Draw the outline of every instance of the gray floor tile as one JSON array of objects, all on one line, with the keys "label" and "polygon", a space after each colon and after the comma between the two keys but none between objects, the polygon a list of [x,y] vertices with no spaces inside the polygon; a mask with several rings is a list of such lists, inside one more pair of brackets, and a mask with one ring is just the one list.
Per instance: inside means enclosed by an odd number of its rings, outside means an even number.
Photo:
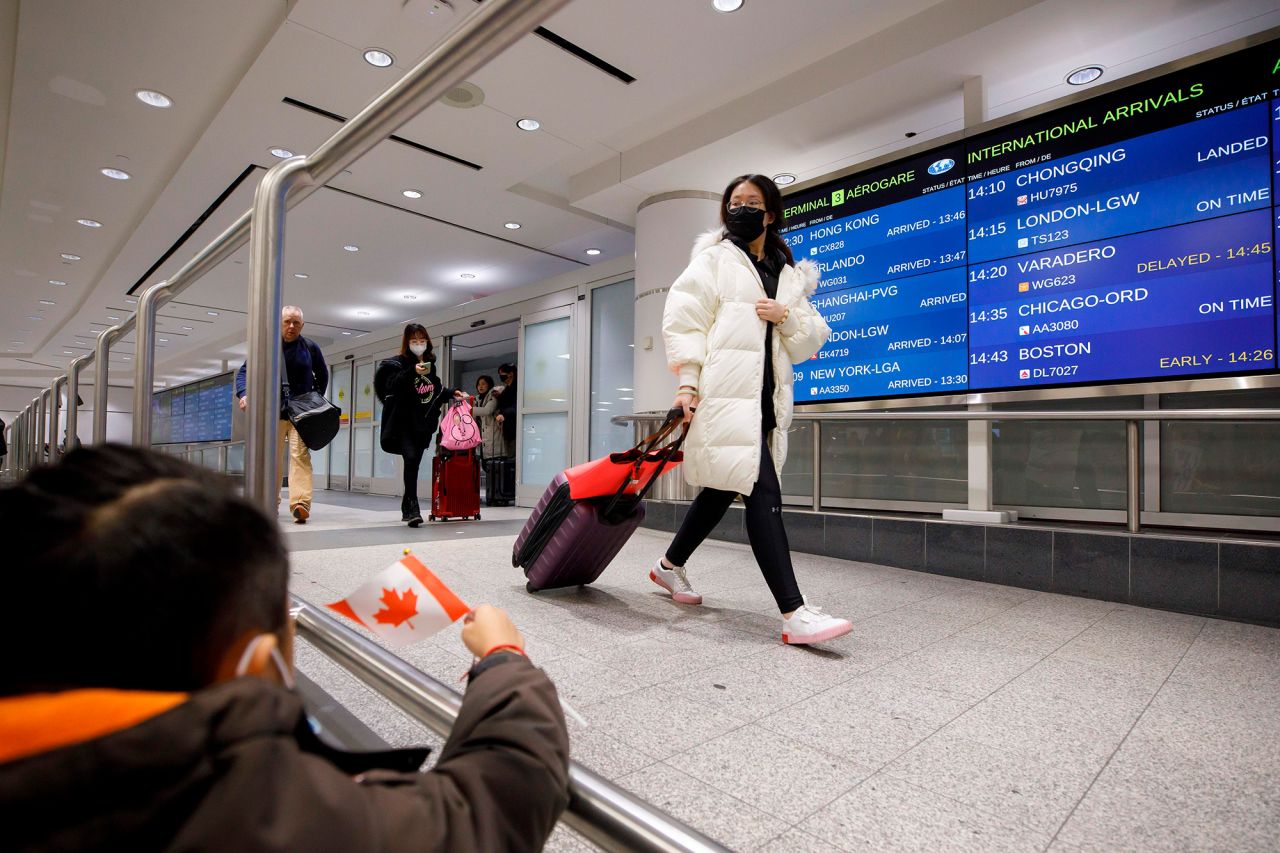
[{"label": "gray floor tile", "polygon": [[770,675],[764,675],[732,662],[661,683],[662,688],[695,700],[714,709],[721,709],[734,716],[744,720],[753,721],[801,701],[816,693],[801,689],[794,684]]},{"label": "gray floor tile", "polygon": [[895,719],[905,719],[920,724],[931,731],[949,723],[977,703],[971,698],[919,685],[876,670],[843,683],[822,694],[822,701],[841,708],[883,711]]},{"label": "gray floor tile", "polygon": [[680,754],[668,762],[701,781],[773,815],[792,821],[812,813],[870,775],[871,768],[818,751],[801,738],[794,739],[754,724],[742,727]]},{"label": "gray floor tile", "polygon": [[799,825],[802,830],[851,851],[972,851],[976,853],[995,851],[1039,851],[1048,843],[1049,837],[974,807],[879,773]]},{"label": "gray floor tile", "polygon": [[604,719],[588,720],[588,725],[584,726],[566,714],[570,739],[571,757],[585,766],[610,779],[616,779],[656,763],[656,759],[628,745],[610,733],[610,728]]},{"label": "gray floor tile", "polygon": [[931,737],[882,770],[882,774],[911,783],[1015,822],[1047,835],[1054,833],[1079,801],[1095,777],[1095,773],[1042,762],[1019,754],[943,732]]},{"label": "gray floor tile", "polygon": [[595,705],[640,689],[645,686],[642,681],[574,653],[549,661],[539,663],[553,680],[560,694],[590,720],[594,715],[585,711]]},{"label": "gray floor tile", "polygon": [[713,839],[734,850],[751,850],[789,827],[789,823],[762,811],[666,764],[658,763],[618,780],[620,785]]},{"label": "gray floor tile", "polygon": [[914,651],[958,633],[980,621],[977,617],[952,614],[939,614],[908,606],[853,621],[854,629],[851,636],[865,642],[886,647],[902,654]]},{"label": "gray floor tile", "polygon": [[828,688],[882,665],[896,657],[898,653],[890,649],[859,640],[854,633],[820,646],[809,647],[778,644],[762,652],[741,658],[737,662],[744,668],[795,686],[798,690],[811,692]]},{"label": "gray floor tile", "polygon": [[756,847],[753,853],[777,853],[782,850],[788,853],[831,853],[835,848],[829,843],[799,830],[792,828]]},{"label": "gray floor tile", "polygon": [[880,672],[925,686],[975,698],[985,697],[1025,672],[1041,660],[1043,656],[1033,653],[1005,651],[990,645],[952,636],[885,665]]},{"label": "gray floor tile", "polygon": [[604,849],[594,844],[561,823],[556,827],[543,849],[547,853],[595,853]]},{"label": "gray floor tile", "polygon": [[682,695],[658,688],[650,687],[610,699],[591,706],[591,713],[584,715],[595,725],[600,725],[605,732],[630,746],[658,759],[665,759],[704,743],[745,725],[745,721],[724,711],[711,708]]}]

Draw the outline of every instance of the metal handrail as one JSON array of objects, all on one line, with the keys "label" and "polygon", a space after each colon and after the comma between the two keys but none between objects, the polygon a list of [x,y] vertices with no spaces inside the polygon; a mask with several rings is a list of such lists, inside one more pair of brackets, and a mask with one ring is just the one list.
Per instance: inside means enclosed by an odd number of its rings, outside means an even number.
[{"label": "metal handrail", "polygon": [[[462,705],[461,695],[297,596],[291,595],[298,635],[414,719],[441,737],[448,737]],[[562,819],[563,823],[608,850],[677,853],[728,851],[725,847],[572,760],[569,769],[569,805]]]},{"label": "metal handrail", "polygon": [[255,195],[250,228],[250,275],[247,396],[249,415],[246,434],[246,495],[268,511],[276,502],[279,486],[278,460],[274,454],[279,405],[281,352],[279,326],[283,287],[283,250],[286,209],[321,186],[455,86],[567,4],[568,0],[489,0],[466,19],[411,70],[319,146],[311,155],[279,162],[266,173]]},{"label": "metal handrail", "polygon": [[[1124,421],[1126,425],[1126,523],[1129,532],[1136,533],[1141,530],[1141,451],[1139,423],[1145,421],[1235,421],[1280,420],[1280,409],[1252,409],[1092,410],[1070,411],[1057,410],[975,411],[906,411],[892,410],[845,412],[795,412],[792,420],[812,423],[814,452],[814,510],[821,509],[819,488],[821,456],[816,450],[821,444],[821,426],[824,421],[884,421],[907,420],[935,421]],[[615,424],[661,422],[666,416],[665,411],[614,416],[610,421]]]}]

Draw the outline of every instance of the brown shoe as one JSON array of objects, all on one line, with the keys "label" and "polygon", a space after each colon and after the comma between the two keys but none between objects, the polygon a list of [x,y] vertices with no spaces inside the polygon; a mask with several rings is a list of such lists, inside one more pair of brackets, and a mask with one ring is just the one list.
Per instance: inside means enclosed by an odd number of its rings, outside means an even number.
[{"label": "brown shoe", "polygon": [[305,524],[309,517],[309,508],[300,504],[293,507],[291,511],[296,524]]}]

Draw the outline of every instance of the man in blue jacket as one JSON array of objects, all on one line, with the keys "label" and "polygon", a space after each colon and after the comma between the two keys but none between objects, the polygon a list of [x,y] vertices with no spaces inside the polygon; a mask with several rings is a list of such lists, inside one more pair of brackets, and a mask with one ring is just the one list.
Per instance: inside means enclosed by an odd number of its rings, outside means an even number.
[{"label": "man in blue jacket", "polygon": [[[302,310],[295,306],[284,306],[281,317],[283,361],[290,394],[298,395],[312,391],[324,394],[328,388],[329,374],[325,359],[318,345],[302,336],[304,322]],[[288,481],[290,510],[296,524],[305,524],[310,515],[313,488],[312,465],[309,450],[287,417],[282,400],[278,433],[277,458],[281,456],[287,439],[290,449]],[[242,364],[236,376],[236,393],[241,411],[246,409],[246,364]]]}]

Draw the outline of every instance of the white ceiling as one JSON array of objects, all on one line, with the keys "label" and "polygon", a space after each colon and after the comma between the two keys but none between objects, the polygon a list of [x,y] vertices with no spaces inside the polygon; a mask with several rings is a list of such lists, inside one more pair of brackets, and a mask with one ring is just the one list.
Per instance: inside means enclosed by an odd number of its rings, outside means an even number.
[{"label": "white ceiling", "polygon": [[[398,136],[482,166],[480,170],[387,140],[290,214],[286,246],[286,300],[305,307],[308,332],[337,352],[362,334],[433,316],[431,312],[632,252],[635,206],[655,193],[686,189],[718,190],[727,173],[792,171],[803,181],[961,128],[964,80],[981,76],[990,118],[1005,115],[1067,95],[1064,74],[1083,63],[1102,64],[1108,81],[1280,24],[1280,12],[1271,0],[894,0],[749,0],[737,14],[716,14],[708,0],[576,0],[544,26],[637,78],[629,86],[533,34],[470,78],[484,91],[484,104],[468,110],[436,104],[398,130]],[[349,118],[412,66],[477,4],[456,0],[454,16],[427,16],[423,0],[128,0],[0,0],[0,67],[13,66],[0,187],[0,384],[42,385],[91,344],[94,332],[132,308],[126,295],[171,274],[246,209],[274,145],[306,154],[337,128],[335,120],[283,103],[286,97]],[[160,375],[172,379],[210,372],[242,357],[247,287],[245,249],[161,310]],[[169,111],[146,107],[132,95],[139,88],[159,89],[176,101]],[[126,340],[113,359],[112,382],[128,384],[132,344]],[[373,45],[396,56],[393,68],[375,69],[360,58]],[[127,169],[134,180],[114,182],[97,173],[104,165]],[[542,130],[526,134],[514,122],[525,115],[540,119]],[[76,225],[78,217],[102,221],[100,230]],[[423,191],[420,200],[402,197],[405,187]]]}]

